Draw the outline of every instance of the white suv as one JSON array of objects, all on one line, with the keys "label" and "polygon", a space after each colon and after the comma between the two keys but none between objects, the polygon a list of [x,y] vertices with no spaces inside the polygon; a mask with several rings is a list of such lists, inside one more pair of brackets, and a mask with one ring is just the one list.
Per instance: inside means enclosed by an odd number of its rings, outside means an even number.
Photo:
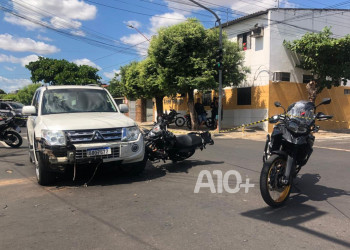
[{"label": "white suv", "polygon": [[128,112],[128,107],[124,104],[117,106],[109,92],[103,88],[95,86],[72,86],[63,85],[42,87],[35,92],[32,102],[32,106],[24,106],[23,114],[29,115],[27,123],[29,152],[30,160],[35,163],[38,183],[42,185],[48,185],[54,182],[57,173],[64,173],[68,167],[74,167],[78,164],[113,162],[128,172],[136,174],[144,171],[146,160],[143,137],[135,122],[123,114]]}]

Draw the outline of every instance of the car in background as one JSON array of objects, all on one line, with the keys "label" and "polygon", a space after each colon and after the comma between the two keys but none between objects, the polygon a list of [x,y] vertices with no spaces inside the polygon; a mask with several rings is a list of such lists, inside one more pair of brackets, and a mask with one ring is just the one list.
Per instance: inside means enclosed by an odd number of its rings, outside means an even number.
[{"label": "car in background", "polygon": [[0,104],[0,114],[8,116],[11,111],[15,114],[16,118],[15,119],[15,123],[19,126],[24,127],[22,126],[26,126],[26,122],[27,116],[24,116],[22,112],[22,108],[25,106],[22,103],[10,101],[1,101]]}]

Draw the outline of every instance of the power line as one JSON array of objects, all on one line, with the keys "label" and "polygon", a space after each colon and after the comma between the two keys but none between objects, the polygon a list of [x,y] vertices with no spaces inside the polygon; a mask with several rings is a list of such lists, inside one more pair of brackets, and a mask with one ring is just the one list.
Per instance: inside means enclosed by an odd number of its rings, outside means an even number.
[{"label": "power line", "polygon": [[[178,18],[174,18],[157,15],[155,15],[139,12],[130,10],[113,6],[100,3],[95,2],[90,0],[86,0],[84,1],[89,2],[98,5],[103,6],[105,7],[114,9],[127,12],[141,15],[154,17],[155,18],[159,18],[175,20],[180,20],[185,21],[188,19]],[[204,22],[213,22],[211,21],[201,21]]]}]

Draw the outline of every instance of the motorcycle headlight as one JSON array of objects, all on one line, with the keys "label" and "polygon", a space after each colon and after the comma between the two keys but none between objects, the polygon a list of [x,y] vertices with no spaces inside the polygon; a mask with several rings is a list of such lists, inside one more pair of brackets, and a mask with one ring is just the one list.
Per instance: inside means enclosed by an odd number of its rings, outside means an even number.
[{"label": "motorcycle headlight", "polygon": [[66,145],[66,140],[64,132],[60,130],[42,130],[42,138],[44,138],[47,143],[52,146],[59,146]]},{"label": "motorcycle headlight", "polygon": [[292,121],[288,123],[288,129],[295,133],[305,133],[307,132],[307,128],[305,126],[299,125],[295,122]]},{"label": "motorcycle headlight", "polygon": [[121,141],[125,142],[130,141],[136,141],[141,133],[138,127],[134,126],[134,127],[123,128],[122,133],[122,137]]}]

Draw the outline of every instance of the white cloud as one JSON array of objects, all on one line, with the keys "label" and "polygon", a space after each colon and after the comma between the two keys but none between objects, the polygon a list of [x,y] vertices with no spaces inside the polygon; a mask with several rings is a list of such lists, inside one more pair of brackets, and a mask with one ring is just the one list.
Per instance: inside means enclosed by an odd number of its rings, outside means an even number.
[{"label": "white cloud", "polygon": [[[152,17],[148,20],[150,20],[150,25],[151,25],[147,32],[141,32],[149,39],[156,33],[159,28],[163,27],[167,27],[184,21],[186,18],[183,14],[175,12],[171,13],[166,13],[158,16],[164,17],[165,18]],[[134,33],[132,34],[127,36],[123,36],[120,40],[125,44],[135,46],[135,47],[139,54],[143,56],[147,54],[147,50],[149,45],[149,42],[139,33]]]},{"label": "white cloud", "polygon": [[[27,0],[25,1],[11,1],[14,10],[21,15],[35,19],[37,21],[46,22],[50,19],[55,18],[61,18],[65,19],[68,23],[72,20],[91,20],[96,17],[97,9],[94,5],[88,4],[83,1],[77,0],[34,0]],[[9,14],[6,14],[4,20],[13,24],[17,25],[24,26],[29,29],[35,29],[40,28],[40,25],[35,24]]]},{"label": "white cloud", "polygon": [[37,34],[37,39],[50,42],[53,41],[51,38],[43,36],[39,34],[38,36]]},{"label": "white cloud", "polygon": [[105,77],[108,77],[106,78],[110,79],[114,78],[115,74],[119,74],[120,72],[120,70],[113,69],[113,71],[109,72],[105,72],[103,73]]},{"label": "white cloud", "polygon": [[65,19],[55,16],[50,19],[50,23],[52,24],[54,28],[59,29],[78,29],[81,27],[82,23],[78,21],[76,21],[69,19]]},{"label": "white cloud", "polygon": [[128,25],[126,26],[130,26],[130,25],[136,28],[140,28],[141,27],[141,23],[137,21],[133,20],[128,20],[130,21],[124,21],[124,24]]},{"label": "white cloud", "polygon": [[16,64],[21,64],[23,67],[31,62],[39,60],[37,55],[31,55],[24,57],[20,58],[12,56],[13,55],[8,56],[3,54],[0,54],[0,62],[6,62]]},{"label": "white cloud", "polygon": [[7,34],[0,34],[0,49],[9,50],[7,51],[26,52],[31,52],[45,54],[55,53],[60,51],[58,48],[52,45],[47,44],[43,42],[33,40],[29,38],[18,38],[12,36],[12,35],[5,33]]},{"label": "white cloud", "polygon": [[166,13],[158,16],[162,17],[163,18],[154,17],[154,16],[150,18],[151,26],[150,30],[152,34],[156,33],[158,29],[162,27],[166,27],[183,22],[186,18],[183,14],[176,12],[172,12],[174,13]]},{"label": "white cloud", "polygon": [[16,67],[12,67],[4,66],[5,69],[9,71],[13,71],[17,68]]},{"label": "white cloud", "polygon": [[32,81],[28,79],[11,79],[0,76],[0,89],[2,89],[6,92],[8,93],[22,88],[30,84],[32,84]]},{"label": "white cloud", "polygon": [[93,62],[86,58],[82,58],[84,59],[77,59],[72,62],[76,63],[78,65],[86,65],[97,68],[97,69],[101,70],[101,67],[97,65]]},{"label": "white cloud", "polygon": [[80,30],[74,30],[76,31],[71,31],[72,34],[78,36],[82,36],[83,37],[87,35],[82,31]]}]

